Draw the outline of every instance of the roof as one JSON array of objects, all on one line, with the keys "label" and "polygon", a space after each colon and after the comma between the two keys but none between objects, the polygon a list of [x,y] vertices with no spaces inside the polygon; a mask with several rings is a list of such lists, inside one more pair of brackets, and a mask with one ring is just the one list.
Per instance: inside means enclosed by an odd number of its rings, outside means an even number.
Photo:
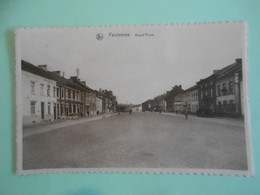
[{"label": "roof", "polygon": [[198,82],[196,83],[198,84],[207,80],[221,76],[228,73],[233,70],[237,68],[242,67],[242,59],[236,59],[236,62],[225,67],[221,69],[216,71],[216,72],[211,75],[210,76],[203,79],[202,79]]},{"label": "roof", "polygon": [[58,75],[55,73],[49,71],[43,70],[43,69],[33,65],[33,64],[30,63],[23,60],[22,59],[21,65],[22,63],[22,70],[26,71],[37,75],[46,78],[56,81],[58,84],[63,85],[80,90],[84,90],[85,91],[91,88],[88,87],[84,87],[78,84],[73,83],[70,79],[67,79]]},{"label": "roof", "polygon": [[195,85],[185,90],[185,92],[188,91],[194,90],[198,88],[198,85]]}]

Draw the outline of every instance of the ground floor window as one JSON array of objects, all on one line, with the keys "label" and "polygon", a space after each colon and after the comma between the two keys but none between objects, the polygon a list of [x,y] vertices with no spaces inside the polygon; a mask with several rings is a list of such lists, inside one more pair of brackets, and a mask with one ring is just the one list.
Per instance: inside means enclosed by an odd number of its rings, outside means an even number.
[{"label": "ground floor window", "polygon": [[37,101],[31,101],[30,104],[31,111],[31,115],[35,115],[36,111],[35,113],[36,108],[35,110],[36,102]]},{"label": "ground floor window", "polygon": [[48,102],[48,114],[51,114],[51,104],[52,103]]},{"label": "ground floor window", "polygon": [[218,101],[218,112],[221,113],[235,113],[236,111],[236,107],[234,101],[235,100],[228,100],[230,101],[225,100],[224,102],[223,100],[223,105],[221,101]]},{"label": "ground floor window", "polygon": [[61,104],[57,103],[57,116],[61,115],[60,114],[60,105]]}]

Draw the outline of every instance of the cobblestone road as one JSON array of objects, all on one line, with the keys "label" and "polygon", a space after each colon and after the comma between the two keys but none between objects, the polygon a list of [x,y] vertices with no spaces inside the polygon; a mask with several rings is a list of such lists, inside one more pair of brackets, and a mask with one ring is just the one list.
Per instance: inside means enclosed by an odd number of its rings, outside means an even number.
[{"label": "cobblestone road", "polygon": [[95,121],[91,121],[57,129],[39,134],[29,136],[23,138],[23,163],[24,169],[57,168],[103,168],[107,167],[120,168],[195,168],[220,169],[236,169],[243,170],[247,169],[247,164],[245,140],[244,125],[242,121],[231,119],[209,119],[192,117],[185,121],[184,116],[176,115],[170,115],[146,112],[144,113],[133,113],[130,115],[126,113]]}]

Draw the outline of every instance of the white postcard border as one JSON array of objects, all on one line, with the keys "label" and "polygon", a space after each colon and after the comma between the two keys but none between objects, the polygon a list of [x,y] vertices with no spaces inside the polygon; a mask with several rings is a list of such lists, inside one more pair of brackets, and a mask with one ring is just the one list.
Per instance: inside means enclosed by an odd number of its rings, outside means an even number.
[{"label": "white postcard border", "polygon": [[[15,71],[15,82],[16,86],[15,93],[16,91],[15,97],[16,125],[15,123],[16,131],[16,173],[19,175],[44,174],[65,173],[131,173],[142,174],[146,173],[153,174],[178,174],[201,175],[217,175],[240,176],[253,176],[254,174],[252,151],[251,128],[250,116],[249,103],[249,85],[248,58],[248,39],[247,26],[246,22],[240,21],[233,21],[235,22],[244,23],[246,31],[245,36],[245,50],[243,58],[245,60],[243,64],[243,78],[245,82],[243,82],[244,95],[245,115],[245,130],[246,146],[247,156],[248,170],[237,170],[215,169],[204,169],[182,168],[59,168],[24,170],[22,166],[23,158],[23,146],[22,142],[23,138],[22,131],[22,111],[21,107],[22,103],[20,96],[22,88],[21,79],[21,59],[20,42],[19,31],[23,31],[30,28],[20,28],[15,31],[15,56],[16,60]],[[55,28],[64,29],[69,29],[73,28],[77,29],[88,28],[97,28],[133,26],[152,26],[156,25],[160,26],[175,25],[197,25],[229,23],[234,23],[232,22],[214,22],[212,23],[198,23],[176,24],[172,24],[130,25],[101,26],[72,27],[53,27],[31,28],[33,29],[57,29]]]}]

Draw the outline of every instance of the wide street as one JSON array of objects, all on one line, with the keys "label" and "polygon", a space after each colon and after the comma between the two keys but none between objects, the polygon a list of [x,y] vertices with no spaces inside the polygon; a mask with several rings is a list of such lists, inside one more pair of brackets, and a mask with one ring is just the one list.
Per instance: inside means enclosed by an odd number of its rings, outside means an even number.
[{"label": "wide street", "polygon": [[59,168],[154,168],[195,168],[218,169],[235,169],[243,170],[247,169],[247,162],[245,140],[244,124],[241,120],[233,119],[222,119],[190,117],[186,121],[183,115],[167,114],[145,112],[143,113],[124,113],[99,120],[84,122],[60,128],[50,131],[32,135],[23,138],[23,169]]}]

